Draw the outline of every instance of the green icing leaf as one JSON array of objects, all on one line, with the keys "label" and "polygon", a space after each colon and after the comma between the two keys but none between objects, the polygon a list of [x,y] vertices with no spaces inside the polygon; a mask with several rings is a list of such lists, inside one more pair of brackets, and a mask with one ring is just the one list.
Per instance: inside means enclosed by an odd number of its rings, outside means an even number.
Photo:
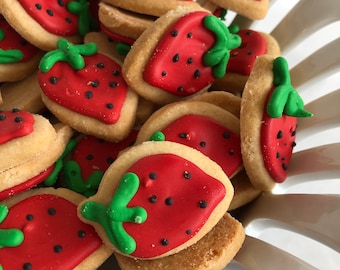
[{"label": "green icing leaf", "polygon": [[[24,238],[24,235],[22,231],[18,229],[12,228],[14,229],[0,229],[0,248],[7,247],[14,247],[19,245],[23,242]],[[0,224],[4,221],[8,214],[8,209],[6,205],[2,204],[0,204]]]},{"label": "green icing leaf", "polygon": [[116,49],[116,51],[119,55],[126,56],[130,50],[131,48],[131,46],[123,42],[118,42],[115,49]]},{"label": "green icing leaf", "polygon": [[159,131],[155,132],[154,132],[150,138],[149,140],[152,141],[165,141],[165,134],[163,132]]},{"label": "green icing leaf", "polygon": [[54,65],[56,63],[60,61],[66,62],[72,67],[76,70],[80,70],[80,69],[84,68],[85,64],[83,56],[89,56],[93,55],[97,52],[98,48],[95,43],[79,44],[74,45],[69,42],[65,39],[60,39],[57,43],[57,49],[46,53],[42,58],[39,64],[39,69],[45,73],[49,71]]},{"label": "green icing leaf", "polygon": [[275,88],[268,102],[267,107],[267,112],[270,117],[275,118],[281,117],[283,113],[288,116],[301,117],[309,117],[313,115],[304,109],[304,103],[302,99],[296,90],[291,84],[290,74],[287,62],[285,58],[281,57],[277,57],[273,62],[274,84]]},{"label": "green icing leaf", "polygon": [[136,248],[136,243],[132,236],[129,235],[125,230],[123,226],[123,222],[131,222],[138,224],[145,222],[147,218],[147,213],[145,209],[141,207],[126,207],[138,190],[140,182],[138,176],[133,173],[126,173],[122,178],[108,206],[102,204],[94,201],[86,201],[81,207],[81,213],[83,217],[91,221],[101,224],[107,236],[112,244],[122,253],[129,254],[133,253]]},{"label": "green icing leaf", "polygon": [[204,18],[203,23],[206,28],[215,33],[216,39],[215,43],[203,56],[203,61],[206,66],[211,66],[213,70],[213,74],[215,78],[220,78],[224,76],[226,71],[227,64],[229,60],[230,56],[230,50],[234,49],[240,46],[241,42],[241,38],[237,35],[230,33],[228,28],[217,16],[209,15]]},{"label": "green icing leaf", "polygon": [[15,63],[20,62],[23,58],[24,57],[23,53],[19,50],[15,49],[11,49],[7,50],[0,49],[0,63],[7,64]]}]

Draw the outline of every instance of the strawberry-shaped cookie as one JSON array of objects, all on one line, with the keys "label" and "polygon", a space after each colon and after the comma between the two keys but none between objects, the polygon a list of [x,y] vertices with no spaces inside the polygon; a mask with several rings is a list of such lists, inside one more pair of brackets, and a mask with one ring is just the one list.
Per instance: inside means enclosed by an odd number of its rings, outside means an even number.
[{"label": "strawberry-shaped cookie", "polygon": [[129,89],[122,76],[120,65],[109,57],[98,52],[96,44],[92,43],[77,45],[73,45],[69,43],[64,38],[58,41],[57,49],[46,53],[40,62],[38,75],[38,79],[42,92],[42,98],[44,103],[59,120],[69,125],[80,132],[86,134],[110,141],[119,141],[127,137],[131,130],[135,121],[138,98],[134,92]]},{"label": "strawberry-shaped cookie", "polygon": [[154,112],[141,128],[137,138],[136,143],[140,143],[149,139],[158,140],[165,140],[180,143],[192,147],[206,155],[220,165],[228,177],[231,177],[238,172],[242,165],[239,131],[239,119],[225,110],[215,105],[206,102],[196,101],[183,101],[169,104]]},{"label": "strawberry-shaped cookie", "polygon": [[4,202],[5,205],[0,205],[0,218],[5,217],[0,226],[0,236],[2,236],[0,242],[0,264],[4,270],[11,269],[73,269],[76,267],[83,267],[87,269],[94,269],[103,263],[112,252],[103,246],[102,242],[92,227],[80,221],[77,215],[77,205],[83,198],[81,195],[65,189],[42,188],[23,193]]},{"label": "strawberry-shaped cookie", "polygon": [[115,160],[120,152],[133,144],[137,135],[137,130],[132,130],[129,136],[125,139],[117,143],[110,142],[90,136],[83,137],[77,144],[72,155],[71,160],[66,161],[63,168],[65,183],[68,188],[86,196],[90,196],[95,194],[105,171]]},{"label": "strawberry-shaped cookie", "polygon": [[123,66],[123,75],[129,85],[138,93],[145,98],[158,104],[166,104],[175,101],[181,100],[206,90],[216,79],[224,76],[229,58],[229,51],[239,46],[241,41],[238,36],[230,33],[228,29],[222,21],[210,13],[205,10],[195,10],[182,8],[178,8],[161,17],[138,38],[125,59]]},{"label": "strawberry-shaped cookie", "polygon": [[39,1],[21,0],[3,0],[0,4],[0,11],[17,32],[34,45],[43,50],[50,50],[55,49],[57,40],[64,37],[73,42],[78,43],[82,41],[81,37],[91,30],[97,29],[96,19],[91,15],[89,0],[43,0]]},{"label": "strawberry-shaped cookie", "polygon": [[27,41],[12,28],[0,13],[0,82],[9,81],[15,81],[23,79],[31,73],[37,68],[42,52],[34,46]]},{"label": "strawberry-shaped cookie", "polygon": [[177,143],[165,141],[161,142],[150,141],[130,148],[122,153],[112,165],[106,171],[98,190],[97,194],[80,204],[79,211],[84,221],[93,224],[105,243],[118,252],[131,257],[147,259],[166,256],[177,252],[195,243],[213,228],[226,211],[233,195],[233,189],[228,178],[217,164],[197,150]]},{"label": "strawberry-shaped cookie", "polygon": [[212,89],[217,90],[222,90],[232,92],[237,94],[242,92],[249,75],[252,70],[257,57],[263,55],[268,54],[276,57],[280,55],[280,48],[278,43],[271,35],[253,30],[249,29],[245,29],[239,30],[238,26],[233,25],[228,29],[232,32],[240,36],[242,41],[240,46],[230,51],[230,58],[227,67],[226,75],[223,78],[216,80],[212,86]]},{"label": "strawberry-shaped cookie", "polygon": [[253,72],[251,74],[247,83],[242,98],[240,123],[241,121],[241,148],[245,168],[252,184],[257,188],[264,190],[271,190],[276,183],[281,183],[286,179],[287,171],[295,142],[297,123],[297,117],[308,117],[313,115],[303,109],[304,103],[298,93],[291,84],[288,65],[285,59],[281,57],[275,58],[268,56],[261,56],[256,60]]}]

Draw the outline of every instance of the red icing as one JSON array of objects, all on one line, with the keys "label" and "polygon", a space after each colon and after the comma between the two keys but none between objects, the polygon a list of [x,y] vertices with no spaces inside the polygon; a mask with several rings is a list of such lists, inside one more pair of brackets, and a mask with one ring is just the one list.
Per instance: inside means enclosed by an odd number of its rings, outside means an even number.
[{"label": "red icing", "polygon": [[29,60],[37,53],[38,49],[27,41],[16,32],[7,22],[0,14],[0,30],[4,31],[4,37],[0,42],[0,49],[5,50],[10,50],[15,49],[20,50],[23,54],[23,58],[20,62],[25,62]]},{"label": "red icing", "polygon": [[[145,81],[152,85],[177,96],[189,96],[199,91],[213,82],[214,80],[211,67],[205,66],[202,58],[205,52],[213,46],[215,41],[215,34],[207,29],[203,26],[203,19],[210,13],[204,12],[192,12],[182,17],[167,30],[158,44],[152,56],[147,65],[143,74]],[[174,37],[173,32],[177,31],[178,34]],[[178,61],[172,59],[176,58],[178,53]],[[164,71],[167,74],[164,76]]]},{"label": "red icing", "polygon": [[[0,225],[0,229],[17,228],[23,231],[24,235],[24,240],[22,244],[14,248],[0,248],[0,261],[3,269],[25,269],[24,264],[30,263],[32,267],[28,269],[52,269],[57,270],[72,269],[80,263],[102,245],[102,241],[95,232],[92,226],[86,224],[80,221],[77,216],[77,206],[65,199],[54,195],[45,194],[31,197],[24,200],[11,207],[5,221]],[[84,232],[85,237],[79,237],[79,232]],[[62,246],[60,252],[54,252],[58,249],[58,245]],[[55,210],[55,214],[50,214],[49,209]]]},{"label": "red icing", "polygon": [[267,49],[267,43],[265,39],[262,34],[256,31],[250,30],[240,30],[237,34],[241,37],[242,41],[240,47],[230,51],[230,58],[227,67],[227,72],[237,73],[243,75],[249,75],[253,67],[255,61],[257,57],[266,53]]},{"label": "red icing", "polygon": [[[84,56],[85,66],[82,70],[74,70],[70,65],[65,62],[58,62],[51,68],[49,72],[45,73],[38,71],[38,79],[40,86],[47,97],[58,104],[78,113],[86,116],[95,118],[106,124],[113,124],[118,121],[127,93],[127,85],[121,74],[121,67],[110,58],[102,54],[97,53],[93,56]],[[52,77],[55,77],[57,82],[53,81]]]},{"label": "red icing", "polygon": [[137,131],[133,130],[127,138],[117,143],[110,142],[99,139],[92,136],[85,136],[78,144],[71,158],[80,165],[81,169],[81,174],[83,179],[87,179],[94,171],[100,171],[104,172],[118,156],[119,152],[131,145],[135,140],[137,135]]},{"label": "red icing", "polygon": [[0,111],[0,144],[4,143],[13,139],[24,136],[30,134],[33,130],[34,119],[31,113],[23,111],[17,110],[10,111]]},{"label": "red icing", "polygon": [[29,189],[42,182],[51,174],[54,169],[54,163],[53,165],[46,169],[39,174],[24,182],[20,184],[2,191],[0,193],[0,200],[2,200],[19,193]]},{"label": "red icing", "polygon": [[242,165],[242,160],[240,146],[240,139],[239,135],[234,133],[217,122],[205,116],[193,115],[186,115],[177,119],[162,130],[165,135],[165,139],[168,141],[178,142],[194,148],[208,156],[220,165],[224,171],[229,177],[233,175],[238,168]]},{"label": "red icing", "polygon": [[[271,118],[265,110],[263,117],[263,122],[261,128],[261,149],[265,166],[268,172],[275,182],[279,183],[283,182],[286,178],[287,174],[287,170],[292,154],[293,148],[295,144],[297,121],[296,117],[287,116],[283,114],[281,118]],[[273,92],[271,91],[269,95]]]},{"label": "red icing", "polygon": [[108,29],[105,25],[101,24],[100,23],[100,27],[103,32],[110,38],[116,41],[125,43],[129,45],[134,45],[132,44],[136,41],[134,39],[123,36],[113,32]]},{"label": "red icing", "polygon": [[61,1],[53,0],[42,0],[38,2],[30,0],[18,0],[18,1],[29,15],[36,21],[46,30],[51,33],[62,36],[67,36],[76,35],[78,32],[78,16],[71,13],[66,8],[68,3],[73,0],[65,0]]},{"label": "red icing", "polygon": [[[146,221],[142,224],[124,223],[123,225],[126,231],[136,240],[137,248],[131,255],[141,258],[148,258],[160,255],[182,244],[194,236],[201,228],[205,223],[213,210],[224,197],[227,192],[223,184],[214,178],[204,173],[201,169],[191,162],[175,155],[169,154],[159,154],[143,158],[130,167],[127,171],[136,173],[141,181],[140,186],[136,194],[129,203],[127,207],[142,206],[147,212],[148,216]],[[200,208],[198,203],[202,200],[207,202],[206,208]],[[167,205],[165,202],[168,197],[173,200],[173,205]],[[153,203],[148,200],[153,196],[157,196],[157,202]],[[162,245],[161,241],[164,238],[168,240],[168,245]],[[185,172],[189,172],[191,176],[189,180],[184,177]],[[150,173],[156,174],[156,179],[150,179]],[[187,230],[190,230],[191,234],[186,234]]]}]

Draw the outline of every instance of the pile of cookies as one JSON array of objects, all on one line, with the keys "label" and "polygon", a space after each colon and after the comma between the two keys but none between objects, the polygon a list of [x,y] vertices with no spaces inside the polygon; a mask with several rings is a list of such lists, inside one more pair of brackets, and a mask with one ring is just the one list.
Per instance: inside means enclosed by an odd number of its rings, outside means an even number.
[{"label": "pile of cookies", "polygon": [[285,180],[296,137],[297,118],[313,115],[303,109],[303,101],[291,84],[288,63],[280,54],[279,44],[269,34],[227,25],[223,21],[228,9],[253,20],[263,19],[268,9],[268,0],[153,1],[115,0],[1,0],[0,6],[0,269],[96,269],[112,255],[116,258],[121,269],[223,269],[241,248],[245,235],[242,225],[229,212],[241,207]]}]

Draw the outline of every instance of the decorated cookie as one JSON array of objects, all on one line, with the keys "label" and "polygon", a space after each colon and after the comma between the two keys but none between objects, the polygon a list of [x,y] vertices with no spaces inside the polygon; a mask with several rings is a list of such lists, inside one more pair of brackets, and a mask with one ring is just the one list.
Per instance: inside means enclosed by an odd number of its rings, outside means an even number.
[{"label": "decorated cookie", "polygon": [[31,44],[26,40],[12,28],[0,13],[0,82],[15,81],[23,79],[37,69],[40,59],[43,53],[38,48]]},{"label": "decorated cookie", "polygon": [[241,223],[234,219],[230,214],[226,213],[212,230],[206,234],[203,238],[193,245],[173,255],[151,260],[143,260],[132,258],[118,254],[115,255],[119,265],[122,270],[137,270],[142,269],[159,270],[168,268],[171,269],[192,270],[193,269],[198,270],[213,269],[215,270],[224,268],[236,254],[240,248],[244,240],[245,234]]},{"label": "decorated cookie", "polygon": [[25,192],[0,203],[0,234],[1,238],[0,259],[0,269],[45,269],[96,269],[110,256],[112,252],[102,244],[101,240],[96,233],[93,227],[80,221],[77,215],[77,205],[83,198],[82,196],[66,189],[41,188]]},{"label": "decorated cookie", "polygon": [[48,120],[41,116],[16,109],[0,112],[0,150],[2,159],[0,165],[0,200],[31,188],[45,180],[53,171],[54,164],[63,152],[69,139],[73,133],[72,129],[62,124],[51,125]]},{"label": "decorated cookie", "polygon": [[119,141],[127,137],[133,127],[135,122],[138,97],[134,92],[129,89],[123,78],[120,65],[104,54],[97,52],[97,47],[95,43],[90,43],[78,45],[73,45],[69,43],[64,39],[58,41],[58,48],[45,54],[41,61],[39,66],[38,79],[42,92],[42,99],[48,109],[62,122],[70,126],[79,132],[109,141]]},{"label": "decorated cookie", "polygon": [[261,56],[256,61],[252,72],[246,85],[242,96],[240,122],[241,147],[244,166],[251,182],[257,188],[263,190],[270,190],[274,187],[275,183],[282,183],[286,178],[287,172],[296,138],[297,117],[307,117],[312,115],[303,109],[304,105],[303,101],[296,90],[291,85],[288,65],[285,59],[280,57],[274,59],[272,56]]},{"label": "decorated cookie", "polygon": [[183,144],[193,148],[203,153],[220,165],[228,177],[231,177],[241,169],[242,163],[239,132],[239,119],[227,111],[217,106],[210,103],[197,101],[184,101],[169,104],[154,112],[141,128],[136,140],[136,144],[141,143],[150,139],[171,141]]},{"label": "decorated cookie", "polygon": [[161,257],[176,253],[197,242],[213,228],[223,216],[228,208],[233,195],[233,187],[219,165],[200,152],[190,147],[167,141],[158,142],[150,141],[130,148],[122,153],[110,167],[106,170],[96,195],[82,202],[79,207],[79,214],[82,220],[95,226],[96,230],[106,244],[116,252],[133,258],[150,259]]},{"label": "decorated cookie", "polygon": [[[268,11],[269,5],[269,0],[207,0],[202,4],[204,8],[209,8],[209,10],[217,10],[215,9],[223,8],[227,10],[231,10],[235,12],[240,15],[252,20],[256,20],[263,19],[266,15]],[[215,3],[215,6],[211,5]]]},{"label": "decorated cookie", "polygon": [[129,136],[125,139],[117,143],[110,142],[90,136],[86,136],[82,137],[75,147],[70,160],[65,161],[63,169],[63,174],[66,186],[68,188],[74,191],[82,194],[86,196],[90,196],[95,194],[105,171],[115,160],[121,151],[134,144],[137,134],[137,130],[132,130]]},{"label": "decorated cookie", "polygon": [[129,86],[141,96],[157,104],[163,105],[172,102],[182,100],[203,92],[214,82],[216,78],[220,78],[224,76],[229,58],[229,50],[236,48],[240,45],[240,39],[237,35],[231,34],[223,22],[205,10],[199,10],[180,7],[175,10],[169,12],[161,17],[138,38],[129,52],[126,57],[122,67],[123,75]]},{"label": "decorated cookie", "polygon": [[89,7],[89,0],[65,0],[61,1],[55,0],[43,0],[38,2],[27,0],[3,0],[0,4],[0,12],[19,34],[37,47],[47,51],[56,48],[57,41],[61,38],[66,38],[75,43],[80,43],[84,35],[88,32],[97,28],[96,18],[93,17]]},{"label": "decorated cookie", "polygon": [[237,27],[233,27],[235,32],[241,37],[242,41],[241,45],[237,48],[230,51],[230,58],[227,67],[226,73],[224,77],[215,81],[211,89],[227,91],[237,94],[242,93],[244,87],[254,65],[255,60],[258,56],[267,54],[276,57],[280,56],[280,47],[276,40],[271,35],[253,30],[247,29],[243,29],[238,31]]}]

